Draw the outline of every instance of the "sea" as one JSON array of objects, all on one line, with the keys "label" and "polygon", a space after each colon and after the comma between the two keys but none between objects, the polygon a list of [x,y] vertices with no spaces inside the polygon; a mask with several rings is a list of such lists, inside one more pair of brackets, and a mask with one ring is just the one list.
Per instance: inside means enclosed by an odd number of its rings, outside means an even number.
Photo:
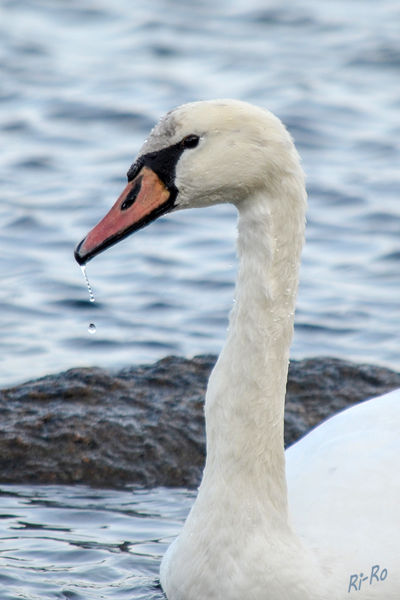
[{"label": "sea", "polygon": [[[329,3],[316,0],[197,0],[0,0],[0,387],[7,387],[76,366],[97,366],[113,369],[152,362],[168,354],[188,356],[220,351],[226,332],[236,273],[236,212],[230,205],[177,213],[164,217],[91,261],[87,270],[96,300],[91,303],[82,274],[73,257],[73,248],[113,204],[125,184],[128,169],[152,126],[168,110],[187,101],[216,98],[239,98],[270,109],[283,120],[296,142],[306,174],[309,198],[307,238],[303,255],[292,358],[326,355],[400,369],[400,3],[396,0],[338,0]],[[93,490],[81,487],[0,485],[0,599],[162,598],[157,581],[158,562],[169,540],[176,534],[194,497],[188,490]]]}]

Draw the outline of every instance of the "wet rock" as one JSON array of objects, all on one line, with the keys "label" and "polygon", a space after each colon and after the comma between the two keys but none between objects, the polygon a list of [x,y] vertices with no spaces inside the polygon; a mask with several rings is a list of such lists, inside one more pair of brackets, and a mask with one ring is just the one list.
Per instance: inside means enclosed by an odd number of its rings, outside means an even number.
[{"label": "wet rock", "polygon": [[333,358],[323,357],[291,361],[289,371],[285,410],[285,445],[290,445],[314,427],[331,416],[352,405],[367,399],[375,397],[400,387],[400,374],[384,367],[365,364],[360,364]]},{"label": "wet rock", "polygon": [[[157,485],[195,487],[199,483],[203,466],[205,441],[203,413],[203,402],[207,379],[215,360],[215,356],[200,356],[189,360],[176,357],[168,357],[152,365],[127,368],[115,373],[97,368],[79,368],[44,377],[0,392],[0,482],[81,483],[102,486],[121,486],[129,482],[151,487]],[[325,418],[350,405],[400,386],[400,374],[381,367],[361,365],[330,358],[291,361],[286,406],[285,441],[288,446]]]}]

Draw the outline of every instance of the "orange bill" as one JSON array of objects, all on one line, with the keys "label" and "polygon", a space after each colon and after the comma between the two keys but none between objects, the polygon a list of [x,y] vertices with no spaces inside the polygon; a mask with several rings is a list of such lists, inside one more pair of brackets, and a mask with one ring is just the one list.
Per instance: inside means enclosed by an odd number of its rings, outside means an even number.
[{"label": "orange bill", "polygon": [[109,212],[89,233],[77,246],[75,252],[75,258],[79,264],[84,264],[96,255],[149,223],[172,208],[174,200],[171,196],[171,192],[152,169],[144,166],[133,180],[129,182]]}]

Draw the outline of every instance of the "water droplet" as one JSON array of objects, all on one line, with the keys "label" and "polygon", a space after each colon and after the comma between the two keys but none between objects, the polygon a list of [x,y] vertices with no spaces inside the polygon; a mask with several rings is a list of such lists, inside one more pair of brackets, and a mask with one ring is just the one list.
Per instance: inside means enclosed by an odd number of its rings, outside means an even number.
[{"label": "water droplet", "polygon": [[96,328],[95,324],[91,323],[90,323],[88,327],[88,332],[91,334],[95,334],[96,332]]},{"label": "water droplet", "polygon": [[81,269],[86,283],[88,289],[90,302],[95,302],[95,299],[92,288],[88,279],[88,277],[86,271],[86,265],[81,265]]}]

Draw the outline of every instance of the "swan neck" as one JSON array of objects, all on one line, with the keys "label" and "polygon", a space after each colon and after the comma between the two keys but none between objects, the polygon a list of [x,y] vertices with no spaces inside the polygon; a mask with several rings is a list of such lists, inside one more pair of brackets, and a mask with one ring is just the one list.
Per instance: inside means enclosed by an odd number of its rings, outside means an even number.
[{"label": "swan neck", "polygon": [[261,195],[239,205],[238,240],[239,264],[234,306],[230,316],[230,324],[226,343],[210,379],[206,400],[207,458],[204,480],[216,477],[229,478],[229,486],[234,488],[236,482],[241,494],[245,486],[249,494],[269,499],[274,510],[286,516],[287,510],[283,428],[284,424],[284,405],[290,345],[293,332],[294,309],[297,290],[299,264],[304,230],[304,212],[299,210],[298,219],[287,220],[289,198],[267,199]]}]

